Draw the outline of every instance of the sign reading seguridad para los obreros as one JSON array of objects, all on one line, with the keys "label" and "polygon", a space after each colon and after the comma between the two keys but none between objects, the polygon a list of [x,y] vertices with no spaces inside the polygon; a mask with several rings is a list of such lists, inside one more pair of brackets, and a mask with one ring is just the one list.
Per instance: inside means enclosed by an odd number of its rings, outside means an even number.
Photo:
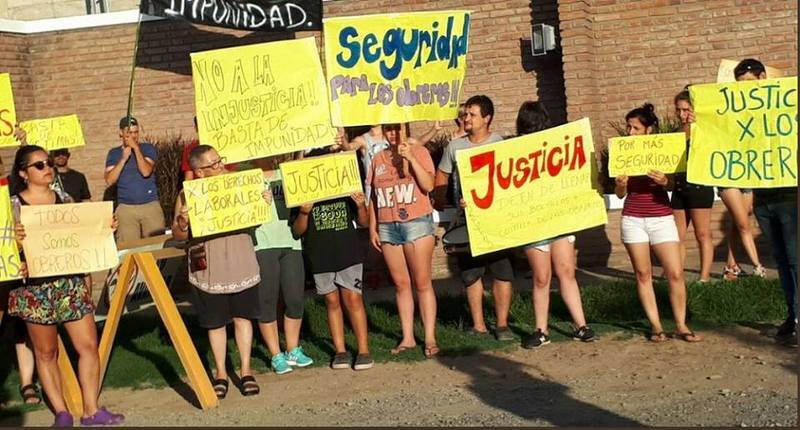
[{"label": "sign reading seguridad para los obreros", "polygon": [[603,199],[593,187],[592,176],[594,159],[592,137],[589,120],[584,119],[536,133],[477,147],[457,151],[456,155],[461,187],[466,205],[466,217],[472,256],[510,248],[590,228],[607,223],[606,209]]},{"label": "sign reading seguridad para los obreros", "polygon": [[691,144],[688,159],[687,179],[691,183],[726,187],[749,188],[768,188],[797,186],[797,144],[798,132],[797,77],[715,84],[693,85],[689,89],[695,114],[695,122],[691,128]]},{"label": "sign reading seguridad para los obreros", "polygon": [[191,54],[192,70],[198,126],[199,141],[212,145],[229,163],[293,152],[333,144],[337,132],[331,125],[325,81],[314,37],[273,42],[200,52]]},{"label": "sign reading seguridad para los obreros", "polygon": [[609,167],[609,176],[614,177],[622,175],[633,176],[645,175],[651,170],[657,170],[666,174],[686,171],[686,137],[684,132],[679,133],[654,134],[646,135],[617,137],[609,139],[608,147]]},{"label": "sign reading seguridad para los obreros", "polygon": [[340,17],[323,19],[327,78],[333,125],[338,126],[370,125],[425,120],[455,119],[465,74],[471,12],[461,10],[447,11],[384,14],[353,17]]}]

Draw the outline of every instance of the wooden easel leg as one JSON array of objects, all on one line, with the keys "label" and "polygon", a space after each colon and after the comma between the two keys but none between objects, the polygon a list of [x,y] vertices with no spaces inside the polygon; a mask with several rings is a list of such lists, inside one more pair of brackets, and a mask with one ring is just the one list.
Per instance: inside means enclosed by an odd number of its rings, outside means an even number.
[{"label": "wooden easel leg", "polygon": [[132,276],[134,267],[134,259],[132,255],[128,254],[124,258],[120,268],[117,280],[116,288],[109,307],[107,318],[105,322],[99,345],[100,383],[100,390],[102,387],[104,378],[110,358],[110,354],[119,325],[120,319],[128,296],[130,280]]},{"label": "wooden easel leg", "polygon": [[61,376],[62,392],[68,411],[75,417],[81,417],[83,414],[83,402],[81,389],[75,373],[63,343],[59,335],[58,340],[58,365]]},{"label": "wooden easel leg", "polygon": [[134,256],[136,263],[144,278],[154,302],[165,325],[183,366],[189,378],[192,387],[203,410],[218,406],[218,400],[191,338],[163,279],[153,256],[149,253],[141,253]]}]

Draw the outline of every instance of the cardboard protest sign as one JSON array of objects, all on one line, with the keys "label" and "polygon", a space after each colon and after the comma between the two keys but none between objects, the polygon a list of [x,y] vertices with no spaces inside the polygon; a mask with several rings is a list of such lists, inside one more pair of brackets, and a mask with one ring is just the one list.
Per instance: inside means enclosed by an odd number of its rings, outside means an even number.
[{"label": "cardboard protest sign", "polygon": [[27,132],[27,140],[29,144],[34,144],[40,146],[49,151],[52,150],[66,148],[71,148],[85,145],[82,129],[76,114],[21,122],[19,126]]},{"label": "cardboard protest sign", "polygon": [[689,182],[697,184],[743,188],[767,188],[797,186],[797,140],[798,134],[797,77],[716,84],[694,85],[689,89],[695,114],[695,122],[691,128],[691,145],[688,160],[687,178]]},{"label": "cardboard protest sign", "polygon": [[[718,71],[716,83],[735,82],[734,69],[739,63],[739,61],[724,59],[722,59]],[[783,72],[781,70],[765,65],[766,73],[769,78],[778,78],[783,76]]]},{"label": "cardboard protest sign", "polygon": [[314,38],[299,39],[235,47],[191,54],[199,139],[215,147],[218,153],[231,163],[328,145],[334,142],[336,131],[331,125],[325,82]]},{"label": "cardboard protest sign", "polygon": [[22,242],[30,277],[40,277],[87,273],[110,269],[118,264],[117,250],[112,229],[113,211],[113,201],[49,205],[25,205],[21,207],[20,221],[25,229],[26,237]]},{"label": "cardboard protest sign", "polygon": [[316,0],[143,0],[140,4],[140,13],[171,18],[178,18],[201,24],[252,31],[266,31],[277,32],[322,30],[322,0]]},{"label": "cardboard protest sign", "polygon": [[263,197],[264,189],[263,173],[259,168],[244,171],[203,178],[184,182],[184,190],[192,235],[196,237],[200,237],[237,230],[262,224],[270,220],[270,207]]},{"label": "cardboard protest sign", "polygon": [[2,234],[0,237],[0,282],[22,278],[19,273],[21,266],[20,258],[15,237],[15,223],[13,218],[9,192],[9,187],[6,185],[0,185],[0,216],[2,220],[0,227],[2,227]]},{"label": "cardboard protest sign", "polygon": [[442,120],[455,118],[465,74],[470,24],[470,11],[446,11],[386,14],[354,17],[328,18],[324,20],[326,66],[333,124],[337,126],[369,125],[406,122],[420,120]]},{"label": "cardboard protest sign", "polygon": [[355,151],[339,153],[287,162],[280,164],[280,168],[283,180],[283,188],[287,208],[296,207],[304,204],[327,200],[363,191],[357,158]]},{"label": "cardboard protest sign", "polygon": [[13,146],[20,145],[14,136],[15,125],[17,121],[13,95],[11,85],[10,74],[6,73],[0,73],[0,147]]},{"label": "cardboard protest sign", "polygon": [[598,226],[608,222],[603,198],[593,189],[592,176],[594,160],[592,137],[589,120],[584,119],[535,133],[495,143],[457,151],[456,155],[461,187],[466,203],[466,217],[471,253],[476,256]]},{"label": "cardboard protest sign", "polygon": [[622,175],[633,176],[646,175],[649,170],[657,170],[667,174],[686,171],[686,136],[684,132],[674,133],[618,137],[609,139],[608,147],[609,157],[609,176],[614,177]]}]

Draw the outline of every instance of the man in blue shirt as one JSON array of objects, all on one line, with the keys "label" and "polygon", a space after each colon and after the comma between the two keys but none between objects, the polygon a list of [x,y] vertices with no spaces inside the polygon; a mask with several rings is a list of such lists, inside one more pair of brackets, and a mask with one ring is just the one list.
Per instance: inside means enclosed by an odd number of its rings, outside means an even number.
[{"label": "man in blue shirt", "polygon": [[137,118],[125,116],[119,122],[121,146],[113,148],[108,152],[104,177],[107,185],[117,184],[118,206],[115,213],[118,219],[117,240],[121,243],[129,242],[161,233],[165,227],[164,214],[159,202],[154,171],[154,167],[157,154],[155,147],[149,143],[139,143],[139,128]]}]

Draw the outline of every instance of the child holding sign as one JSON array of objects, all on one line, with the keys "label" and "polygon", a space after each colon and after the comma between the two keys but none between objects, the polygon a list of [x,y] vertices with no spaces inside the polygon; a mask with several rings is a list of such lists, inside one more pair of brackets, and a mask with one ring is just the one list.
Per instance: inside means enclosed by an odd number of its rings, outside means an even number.
[{"label": "child holding sign", "polygon": [[436,313],[436,298],[431,279],[431,265],[434,243],[434,227],[432,217],[432,207],[428,195],[434,188],[434,168],[432,159],[424,146],[406,141],[404,127],[398,124],[382,126],[390,147],[375,156],[368,172],[367,182],[373,189],[370,211],[370,241],[375,249],[382,253],[396,288],[396,296],[402,331],[402,340],[390,353],[397,354],[416,346],[413,330],[414,311],[413,284],[417,292],[425,336],[424,356],[431,358],[439,353],[435,335]]},{"label": "child holding sign", "polygon": [[[191,246],[188,253],[189,281],[192,285],[192,303],[195,309],[199,325],[208,330],[208,337],[215,363],[214,390],[219,399],[225,398],[228,390],[228,377],[226,367],[227,345],[227,325],[233,321],[236,342],[241,362],[241,393],[246,396],[258,394],[260,390],[250,368],[253,328],[251,320],[259,317],[259,283],[261,279],[251,236],[245,229],[193,239],[190,233],[189,209],[186,202],[185,190],[181,190],[175,205],[175,217],[172,223],[173,236],[177,240],[190,240]],[[212,146],[200,145],[190,152],[189,161],[196,178],[219,176],[225,173],[224,161]]]},{"label": "child holding sign", "polygon": [[[94,305],[82,274],[41,278],[27,278],[24,285],[10,292],[8,313],[24,320],[32,343],[38,375],[43,388],[56,415],[54,426],[72,426],[73,418],[67,410],[62,392],[61,377],[57,362],[58,354],[58,341],[56,324],[63,324],[79,357],[78,370],[85,416],[80,419],[81,425],[109,425],[122,423],[125,417],[98,406],[99,388],[99,357],[96,328],[93,315]],[[53,162],[43,148],[31,145],[22,147],[17,151],[12,172],[12,182],[21,184],[22,190],[12,198],[15,219],[19,219],[21,205],[49,205],[70,202],[69,196],[59,194],[49,188],[54,179]],[[15,233],[21,249],[26,236],[24,225],[17,223]],[[116,219],[111,227],[116,230]],[[27,268],[21,272],[27,277]]]},{"label": "child holding sign", "polygon": [[[630,257],[635,272],[639,297],[651,326],[650,340],[654,342],[664,342],[667,338],[661,326],[652,280],[652,265],[650,259],[650,250],[652,249],[664,268],[664,274],[669,284],[669,294],[676,325],[674,336],[689,342],[696,342],[702,339],[686,326],[686,290],[682,265],[680,260],[679,237],[666,188],[669,182],[668,177],[661,172],[652,170],[645,176],[628,177],[624,174],[615,178],[615,193],[619,199],[625,198],[622,214],[621,227],[622,241]],[[648,103],[631,111],[626,115],[627,129],[629,135],[653,134],[658,127],[658,120],[652,104]]]},{"label": "child holding sign", "polygon": [[[754,191],[754,213],[761,229],[769,239],[777,267],[781,285],[784,291],[788,309],[788,314],[786,319],[779,328],[776,335],[777,339],[791,346],[797,346],[797,317],[796,313],[797,269],[797,187],[782,187],[784,188],[758,189]],[[766,68],[760,61],[753,59],[745,59],[739,63],[734,70],[734,74],[737,81],[767,79]]]},{"label": "child holding sign", "polygon": [[359,192],[347,197],[343,197],[317,203],[306,204],[292,211],[292,228],[295,235],[303,237],[303,247],[308,260],[318,295],[324,296],[327,309],[328,324],[335,350],[335,355],[331,363],[333,369],[350,369],[352,359],[345,347],[344,321],[341,307],[344,303],[358,346],[358,354],[355,361],[352,365],[354,370],[365,370],[373,367],[373,361],[369,354],[367,321],[362,294],[363,264],[366,255],[360,245],[354,221],[364,227],[368,226],[369,220],[365,195]]}]

